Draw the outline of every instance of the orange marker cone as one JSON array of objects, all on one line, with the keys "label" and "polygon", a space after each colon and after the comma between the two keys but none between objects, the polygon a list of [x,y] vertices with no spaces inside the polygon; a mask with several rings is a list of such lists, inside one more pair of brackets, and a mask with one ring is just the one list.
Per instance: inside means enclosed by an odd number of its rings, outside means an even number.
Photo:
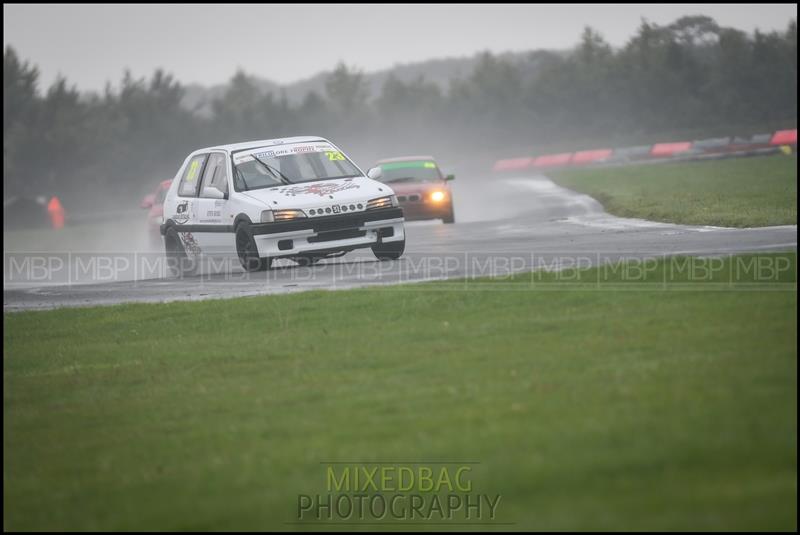
[{"label": "orange marker cone", "polygon": [[50,216],[53,229],[60,229],[64,227],[65,217],[64,209],[59,200],[56,196],[53,196],[49,202],[47,208]]}]

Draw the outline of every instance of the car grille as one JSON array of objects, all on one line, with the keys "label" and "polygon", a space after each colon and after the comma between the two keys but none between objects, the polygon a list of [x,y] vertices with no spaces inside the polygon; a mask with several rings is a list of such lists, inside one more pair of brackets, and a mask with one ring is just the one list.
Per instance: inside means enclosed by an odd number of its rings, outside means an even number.
[{"label": "car grille", "polygon": [[413,194],[406,196],[407,195],[402,195],[398,196],[398,201],[401,202],[418,202],[421,200],[421,196],[417,194]]},{"label": "car grille", "polygon": [[362,231],[357,229],[346,229],[343,230],[327,232],[323,232],[316,236],[307,238],[309,243],[313,243],[333,241],[354,238],[366,236],[366,231]]},{"label": "car grille", "polygon": [[356,228],[362,226],[364,222],[364,219],[355,215],[351,217],[343,217],[335,219],[316,222],[313,227],[314,231],[319,233],[334,230]]}]

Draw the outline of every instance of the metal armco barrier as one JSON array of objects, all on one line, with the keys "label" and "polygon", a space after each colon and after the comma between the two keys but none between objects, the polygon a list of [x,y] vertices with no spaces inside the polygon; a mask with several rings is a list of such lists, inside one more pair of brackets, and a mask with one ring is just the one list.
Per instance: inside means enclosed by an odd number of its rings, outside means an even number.
[{"label": "metal armco barrier", "polygon": [[603,162],[609,159],[613,153],[613,149],[599,149],[595,150],[578,151],[574,153],[571,163],[574,165],[586,165],[592,163],[596,163]]},{"label": "metal armco barrier", "polygon": [[684,142],[680,142],[658,143],[654,144],[650,152],[651,156],[656,157],[670,157],[690,151],[692,148],[692,142],[686,141]]},{"label": "metal armco barrier", "polygon": [[567,165],[570,161],[572,153],[558,153],[560,154],[545,155],[537,157],[533,162],[533,166],[541,168],[562,166]]},{"label": "metal armco barrier", "polygon": [[612,149],[601,149],[583,150],[572,153],[561,153],[496,160],[492,171],[503,172],[542,169],[570,166],[601,165],[624,165],[630,163],[657,163],[673,161],[685,161],[761,155],[782,152],[788,154],[796,151],[797,139],[797,128],[768,133],[756,134],[748,138],[738,137],[722,137],[691,141],[670,142]]},{"label": "metal armco barrier", "polygon": [[775,132],[770,141],[771,145],[797,145],[797,129],[791,130],[783,130]]}]

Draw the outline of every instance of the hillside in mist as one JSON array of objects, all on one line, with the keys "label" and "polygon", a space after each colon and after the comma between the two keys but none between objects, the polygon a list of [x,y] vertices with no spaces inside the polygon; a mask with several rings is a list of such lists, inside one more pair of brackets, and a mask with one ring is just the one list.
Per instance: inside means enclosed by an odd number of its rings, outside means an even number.
[{"label": "hillside in mist", "polygon": [[[391,68],[372,72],[364,72],[365,89],[369,100],[377,98],[386,79],[393,74],[400,82],[409,83],[421,78],[436,85],[445,92],[449,89],[451,81],[468,77],[473,71],[479,60],[479,54],[467,57],[443,58],[395,65]],[[331,71],[324,71],[307,78],[288,84],[282,85],[267,79],[252,75],[246,72],[253,83],[264,93],[272,93],[277,96],[284,92],[290,105],[298,105],[311,91],[323,96],[325,92],[324,84]],[[197,84],[184,85],[185,93],[182,103],[188,109],[197,111],[204,116],[210,113],[210,103],[216,98],[220,98],[229,86],[228,82],[208,87]],[[568,52],[550,52],[539,50],[535,51],[498,53],[497,57],[515,65],[527,83],[534,78],[543,58],[550,54],[564,56]]]}]

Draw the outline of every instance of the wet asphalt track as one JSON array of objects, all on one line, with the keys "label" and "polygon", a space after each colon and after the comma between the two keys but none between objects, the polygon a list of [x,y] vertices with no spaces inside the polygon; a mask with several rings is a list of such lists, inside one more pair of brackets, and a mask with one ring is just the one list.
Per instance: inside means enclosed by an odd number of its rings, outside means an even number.
[{"label": "wet asphalt track", "polygon": [[[159,253],[145,254],[136,250],[120,254],[107,282],[97,283],[97,271],[83,269],[83,278],[73,269],[54,270],[45,277],[29,277],[31,270],[19,269],[20,251],[4,251],[4,311],[136,302],[159,302],[245,296],[319,289],[342,289],[375,285],[388,285],[416,281],[479,276],[500,276],[515,272],[595,265],[625,258],[648,258],[666,255],[712,255],[797,249],[797,226],[744,229],[685,226],[619,218],[604,213],[601,206],[591,198],[559,187],[544,177],[520,177],[491,182],[454,183],[457,224],[447,226],[438,222],[408,222],[406,254],[398,261],[378,262],[367,248],[338,258],[328,259],[313,267],[300,267],[287,260],[280,260],[271,271],[252,274],[243,272],[234,258],[204,267],[202,274],[184,279],[164,277]],[[16,256],[17,264],[9,269],[9,256]]]}]

